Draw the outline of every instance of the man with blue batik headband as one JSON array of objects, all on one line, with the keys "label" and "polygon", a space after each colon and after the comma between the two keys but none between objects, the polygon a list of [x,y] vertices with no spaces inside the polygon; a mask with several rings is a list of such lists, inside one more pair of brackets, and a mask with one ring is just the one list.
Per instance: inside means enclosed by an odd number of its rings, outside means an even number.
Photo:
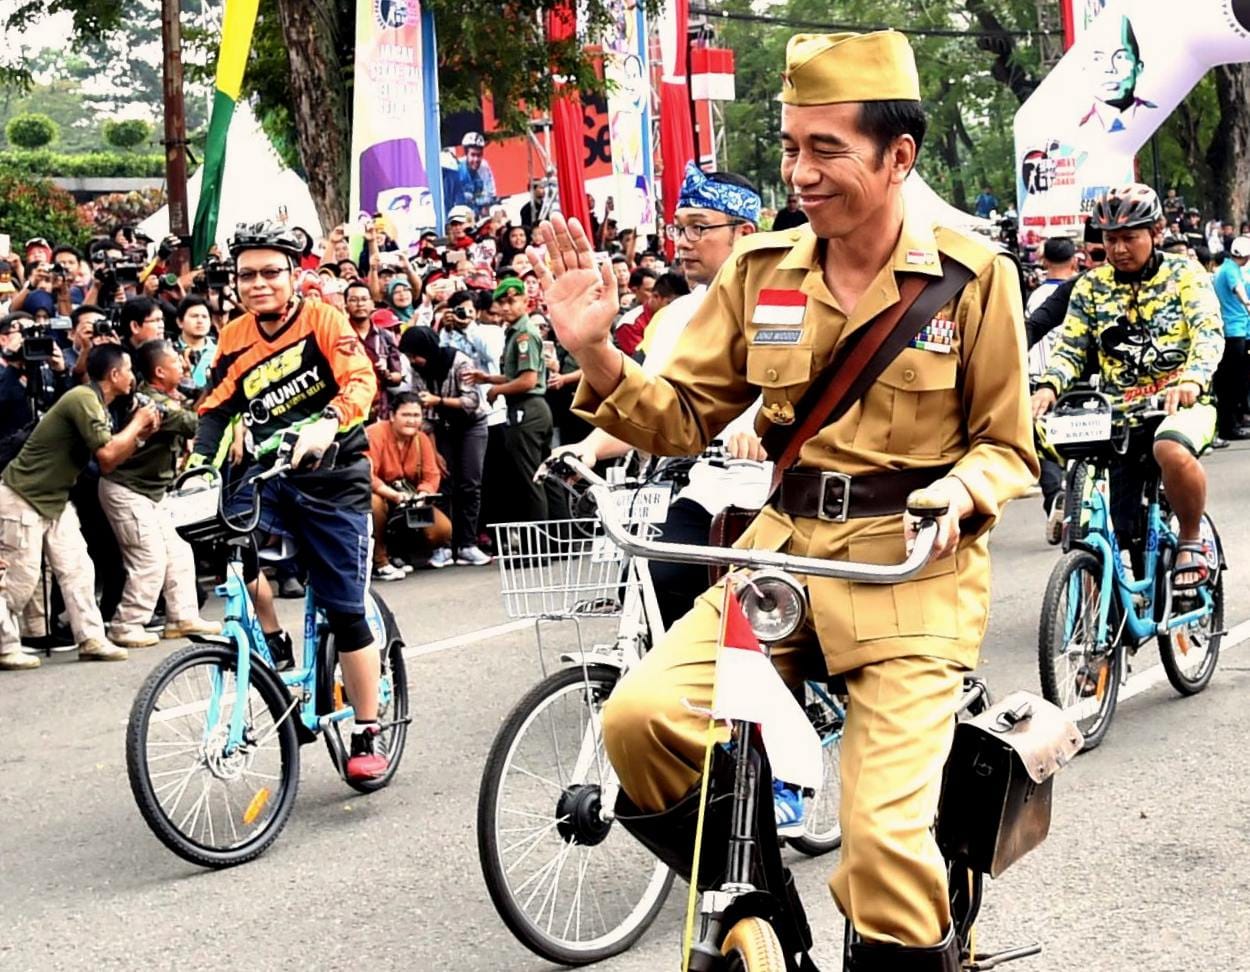
[{"label": "man with blue batik headband", "polygon": [[737,174],[722,172],[705,173],[693,162],[689,162],[679,196],[673,224],[666,228],[668,237],[676,243],[676,251],[689,282],[693,285],[707,285],[728,258],[737,240],[757,230],[762,198],[752,184]]}]

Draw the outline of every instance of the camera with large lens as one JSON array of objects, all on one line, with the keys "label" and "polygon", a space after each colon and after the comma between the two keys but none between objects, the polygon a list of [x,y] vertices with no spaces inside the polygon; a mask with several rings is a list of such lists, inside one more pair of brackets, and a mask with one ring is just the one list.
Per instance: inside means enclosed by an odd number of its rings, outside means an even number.
[{"label": "camera with large lens", "polygon": [[42,326],[33,326],[23,330],[23,340],[19,349],[4,352],[4,357],[9,360],[21,360],[29,364],[41,364],[51,359],[54,353],[56,342],[49,329]]},{"label": "camera with large lens", "polygon": [[204,272],[205,284],[209,290],[223,290],[230,285],[230,266],[225,262],[214,260],[206,263]]},{"label": "camera with large lens", "polygon": [[141,392],[136,392],[132,395],[133,403],[133,409],[136,410],[150,405],[155,408],[162,420],[170,414],[170,410],[167,404],[156,400],[150,396]]}]

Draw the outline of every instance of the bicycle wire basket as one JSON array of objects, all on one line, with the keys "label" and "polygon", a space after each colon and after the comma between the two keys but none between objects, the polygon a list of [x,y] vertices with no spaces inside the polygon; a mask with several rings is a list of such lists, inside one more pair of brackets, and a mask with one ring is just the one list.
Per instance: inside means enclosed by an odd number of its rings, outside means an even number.
[{"label": "bicycle wire basket", "polygon": [[193,544],[213,543],[226,540],[234,535],[218,515],[219,498],[223,487],[220,476],[196,476],[168,494],[165,501],[177,533],[182,539]]},{"label": "bicycle wire basket", "polygon": [[[494,526],[502,597],[509,618],[578,618],[619,616],[628,584],[627,557],[606,535],[598,518],[571,519],[498,524]],[[653,524],[630,523],[627,529],[649,538],[659,531]]]}]

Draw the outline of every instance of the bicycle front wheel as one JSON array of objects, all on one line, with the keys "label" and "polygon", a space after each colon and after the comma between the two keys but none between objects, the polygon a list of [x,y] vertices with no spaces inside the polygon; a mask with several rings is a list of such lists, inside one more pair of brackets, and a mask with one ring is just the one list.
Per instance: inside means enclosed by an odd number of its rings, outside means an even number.
[{"label": "bicycle front wheel", "polygon": [[725,969],[729,972],[785,972],[787,967],[783,950],[775,931],[766,921],[758,917],[748,917],[738,921],[727,934],[722,945],[722,953],[726,958]]},{"label": "bicycle front wheel", "polygon": [[840,703],[823,689],[810,685],[806,686],[807,700],[805,711],[821,739],[823,768],[823,786],[813,795],[805,795],[805,814],[806,828],[802,836],[789,838],[788,843],[807,856],[820,856],[838,848],[843,840],[840,822],[840,744],[844,726],[845,714]]},{"label": "bicycle front wheel", "polygon": [[621,674],[611,666],[593,665],[558,670],[535,686],[512,710],[494,741],[484,769],[478,804],[477,834],[481,868],[491,899],[505,924],[520,942],[540,957],[565,965],[586,965],[624,952],[644,933],[662,908],[674,876],[610,817],[618,784],[603,746],[600,712]]},{"label": "bicycle front wheel", "polygon": [[1098,558],[1083,549],[1066,553],[1053,570],[1045,592],[1039,629],[1039,673],[1044,698],[1064,710],[1083,733],[1085,750],[1095,748],[1105,736],[1117,701],[1120,681],[1120,654],[1109,626],[1109,637],[1101,643],[1098,638],[1102,590],[1102,569]]},{"label": "bicycle front wheel", "polygon": [[[144,820],[163,844],[185,860],[206,867],[221,868],[244,863],[262,854],[283,830],[292,809],[300,777],[294,703],[280,683],[254,658],[252,677],[245,686],[238,683],[236,651],[222,646],[193,646],[170,656],[149,674],[132,705],[126,739],[127,768],[132,791]],[[243,743],[232,749],[228,744],[232,716],[241,709],[244,715]]]}]

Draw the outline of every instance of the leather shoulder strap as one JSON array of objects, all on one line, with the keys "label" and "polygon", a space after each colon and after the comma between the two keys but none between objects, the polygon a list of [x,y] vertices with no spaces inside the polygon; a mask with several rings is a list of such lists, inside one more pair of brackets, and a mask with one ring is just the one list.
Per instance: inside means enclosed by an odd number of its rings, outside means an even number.
[{"label": "leather shoulder strap", "polygon": [[767,449],[775,455],[772,487],[775,491],[783,473],[796,462],[803,446],[825,426],[837,421],[862,397],[885,369],[943,306],[959,294],[975,274],[961,263],[942,256],[943,277],[932,278],[916,274],[908,274],[899,286],[900,300],[882,312],[850,342],[845,346],[826,371],[807,391],[796,408],[796,413],[804,416],[779,450]]}]

